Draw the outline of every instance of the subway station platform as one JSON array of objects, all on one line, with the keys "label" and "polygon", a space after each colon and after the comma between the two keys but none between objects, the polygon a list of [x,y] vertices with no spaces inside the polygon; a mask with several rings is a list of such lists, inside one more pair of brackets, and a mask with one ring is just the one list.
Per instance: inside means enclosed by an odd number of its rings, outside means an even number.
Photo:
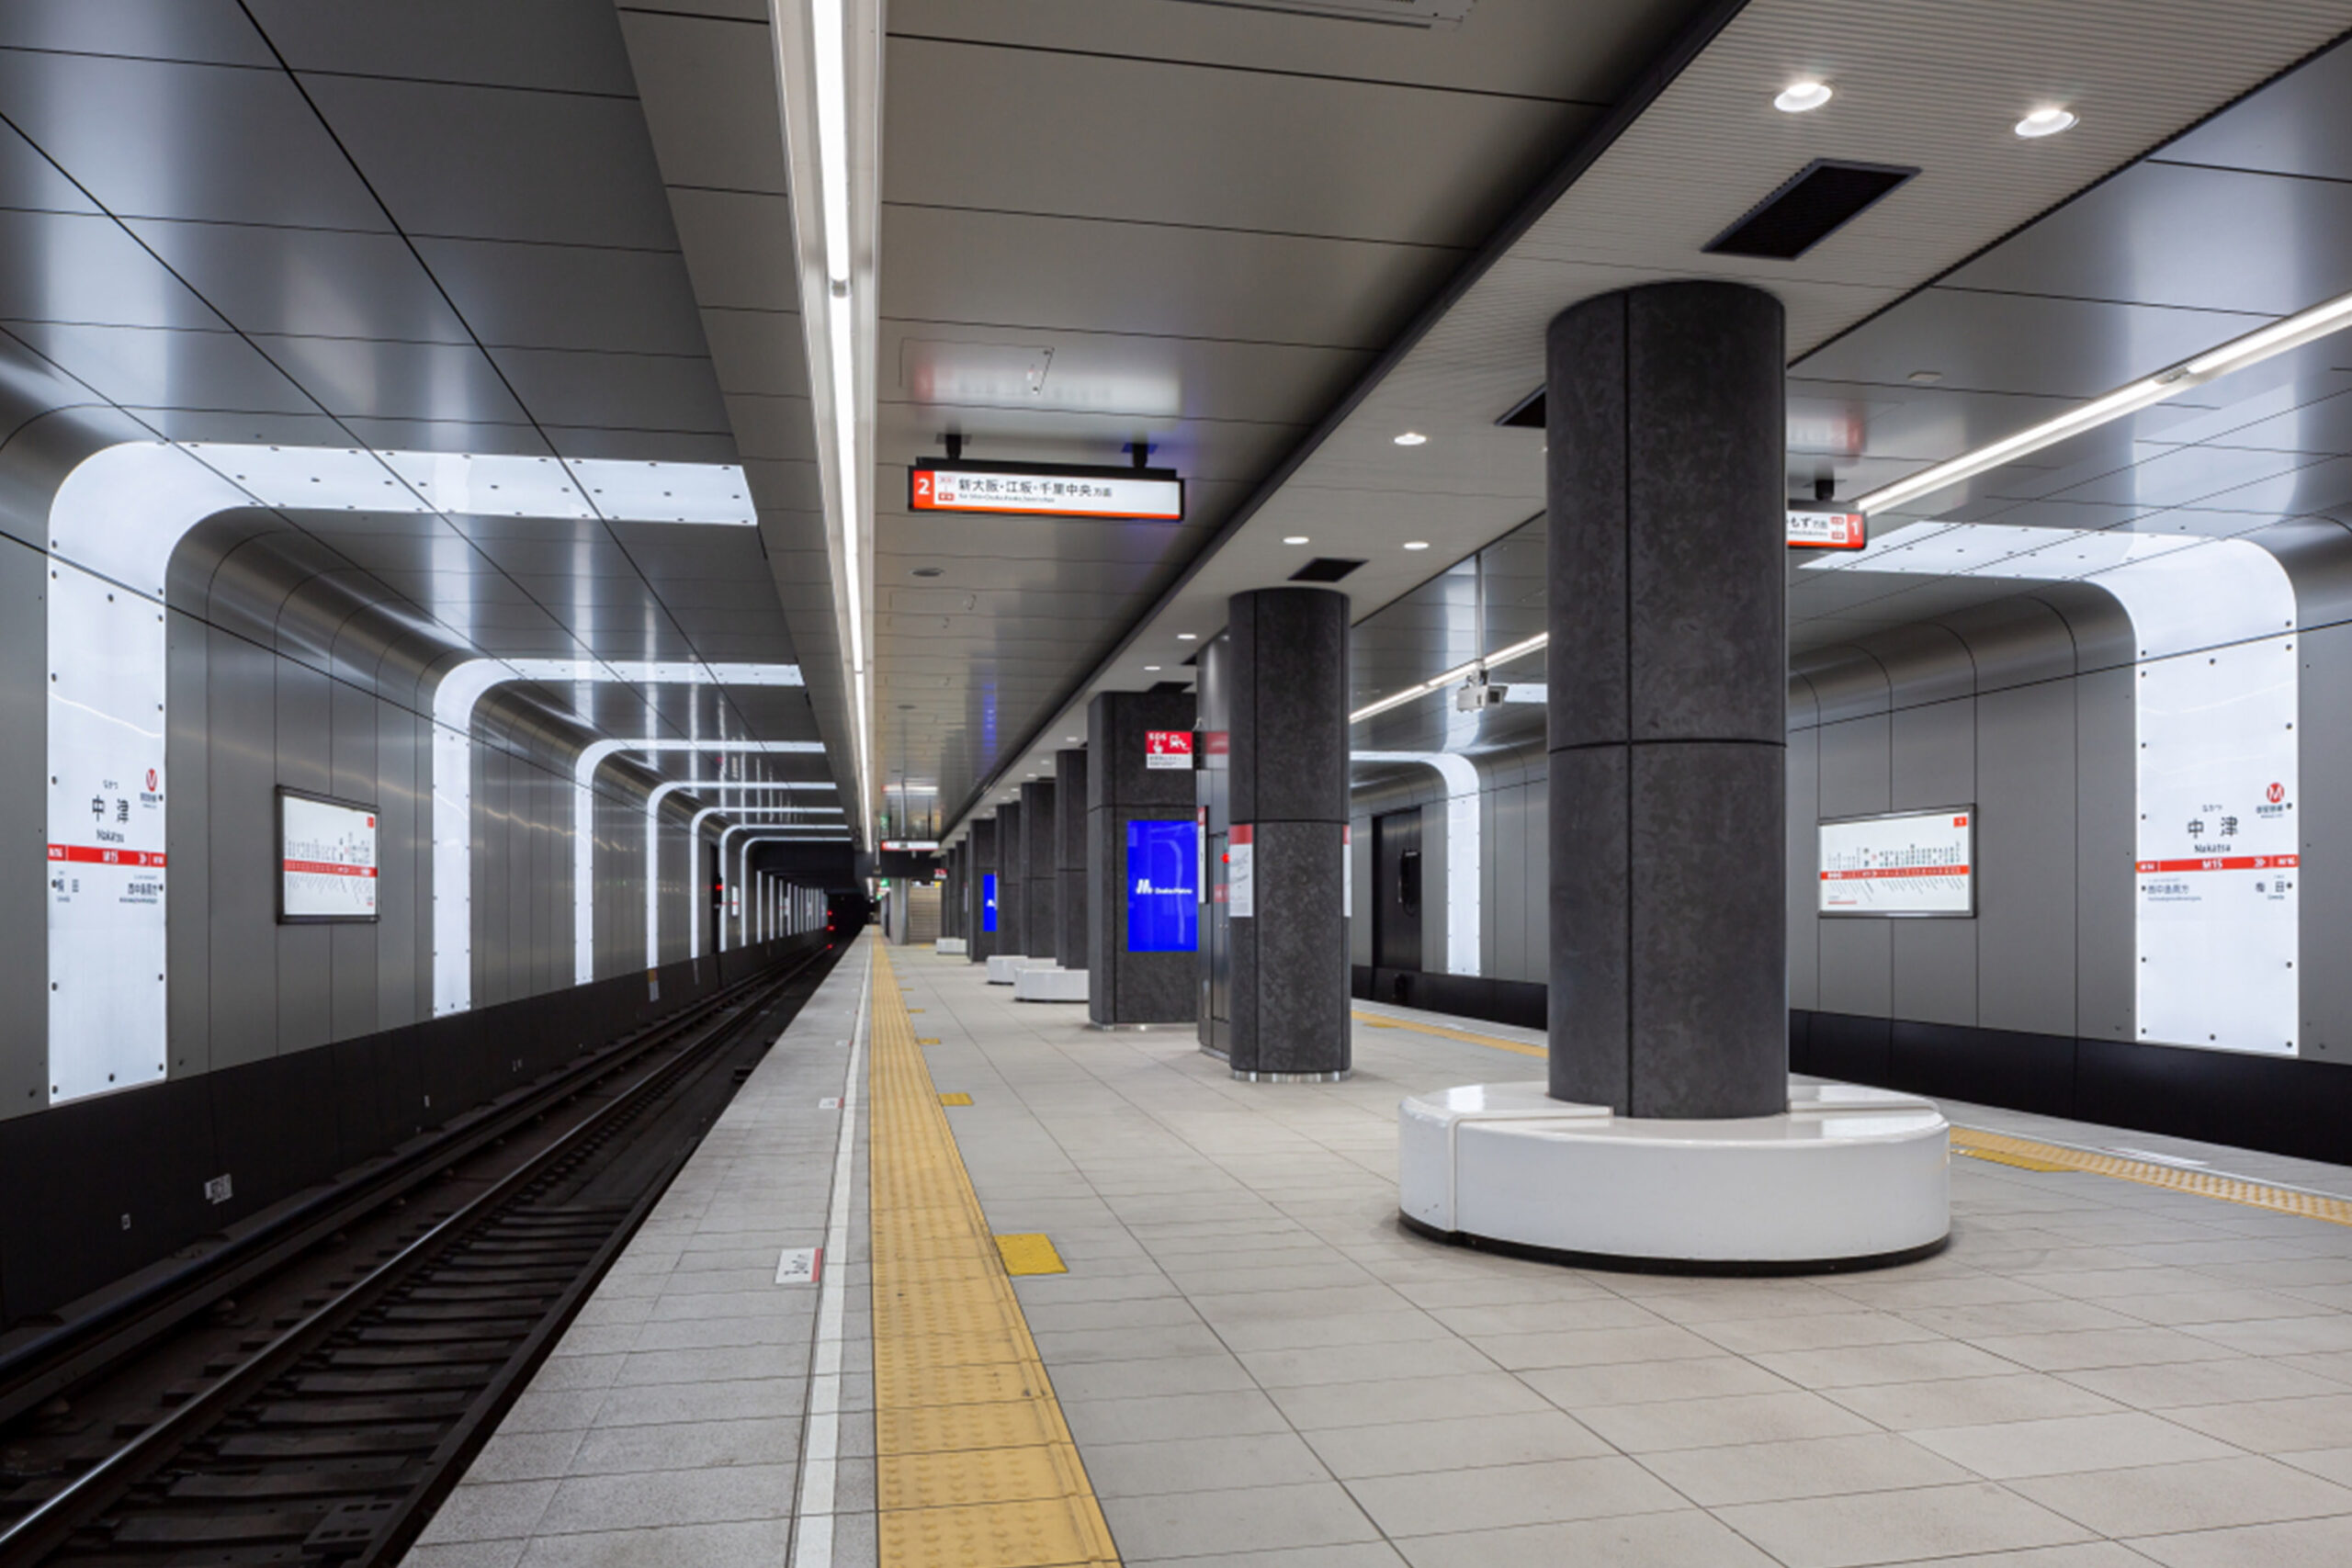
[{"label": "subway station platform", "polygon": [[[1103,1034],[1066,1010],[1019,1005],[974,964],[865,939],[769,1054],[406,1560],[416,1568],[682,1563],[1252,1564],[1281,1568],[1582,1563],[1813,1568],[1926,1561],[2065,1568],[2352,1562],[2352,1169],[1951,1103],[1954,1239],[1937,1258],[1876,1272],[1797,1279],[1707,1279],[1573,1269],[1451,1248],[1405,1232],[1395,1216],[1396,1102],[1429,1088],[1540,1072],[1536,1033],[1358,1003],[1353,1077],[1323,1086],[1238,1084],[1182,1030]],[[825,1246],[813,1284],[786,1256]]]}]

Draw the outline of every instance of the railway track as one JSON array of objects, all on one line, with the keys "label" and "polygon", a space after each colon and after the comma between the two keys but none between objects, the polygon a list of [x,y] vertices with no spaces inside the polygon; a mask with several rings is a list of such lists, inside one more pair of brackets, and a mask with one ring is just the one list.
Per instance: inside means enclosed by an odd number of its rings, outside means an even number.
[{"label": "railway track", "polygon": [[[220,1263],[239,1295],[218,1291],[199,1312],[183,1289],[153,1309],[168,1323],[109,1325],[110,1360],[82,1350],[83,1376],[0,1430],[0,1562],[177,1568],[390,1563],[412,1541],[792,1010],[797,1011],[838,950],[820,948],[784,973],[757,977],[537,1089],[468,1131],[460,1148],[419,1151],[411,1168],[310,1218],[337,1228],[262,1269],[246,1258]],[[58,1385],[55,1369],[35,1361],[9,1389],[15,1394]]]}]

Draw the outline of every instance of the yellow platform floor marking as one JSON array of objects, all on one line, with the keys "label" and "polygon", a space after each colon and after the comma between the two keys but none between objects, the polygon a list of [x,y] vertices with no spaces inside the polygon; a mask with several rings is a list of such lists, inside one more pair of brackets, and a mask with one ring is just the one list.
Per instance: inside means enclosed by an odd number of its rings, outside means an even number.
[{"label": "yellow platform floor marking", "polygon": [[1548,1051],[1543,1046],[1414,1021],[1387,1019],[1360,1011],[1351,1011],[1355,1021],[1375,1028],[1396,1028],[1444,1038],[1497,1048],[1521,1055],[1542,1059],[1548,1058]]},{"label": "yellow platform floor marking", "polygon": [[938,1037],[925,1037],[916,1040],[915,1044],[920,1045],[936,1045],[942,1043]]},{"label": "yellow platform floor marking", "polygon": [[940,1105],[952,1107],[973,1105],[971,1094],[964,1092],[952,1093],[941,1093],[938,1097]]},{"label": "yellow platform floor marking", "polygon": [[1951,1132],[1951,1147],[1962,1153],[2030,1169],[2089,1173],[2280,1213],[2352,1227],[2352,1199],[2267,1184],[2210,1171],[2188,1168],[1956,1126]]},{"label": "yellow platform floor marking", "polygon": [[994,1238],[1008,1274],[1014,1276],[1025,1276],[1067,1273],[1067,1268],[1049,1237],[1041,1233],[999,1235]]},{"label": "yellow platform floor marking", "polygon": [[[980,1209],[902,1002],[880,1000],[896,990],[877,983],[872,1037],[870,1190],[880,1565],[884,1568],[1052,1568],[1117,1564],[1116,1551],[1007,1274],[1006,1259]],[[889,980],[889,958],[877,950],[877,978]]]}]

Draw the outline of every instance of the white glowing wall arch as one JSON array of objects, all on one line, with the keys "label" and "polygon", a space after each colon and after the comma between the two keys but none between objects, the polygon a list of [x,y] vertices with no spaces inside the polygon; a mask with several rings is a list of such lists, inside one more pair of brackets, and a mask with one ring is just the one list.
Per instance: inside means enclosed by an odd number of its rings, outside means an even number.
[{"label": "white glowing wall arch", "polygon": [[[827,842],[846,841],[850,836],[846,826],[836,828],[817,824],[763,825],[735,822],[721,831],[719,856],[723,881],[730,893],[742,887],[746,879],[751,844],[764,841]],[[752,911],[748,899],[739,908],[723,902],[719,948],[726,951],[728,921],[731,917],[740,938],[748,931]],[[736,858],[734,875],[726,875],[728,848],[738,833],[747,833]],[[787,811],[789,807],[769,807],[767,811]]]},{"label": "white glowing wall arch", "polygon": [[[2111,592],[2132,622],[2135,645],[2135,1038],[2150,1042],[2294,1055],[2300,1041],[2300,870],[2297,605],[2291,581],[2278,558],[2252,540],[1927,522],[1898,527],[1848,561],[1816,563],[1811,569],[2086,581]],[[2188,824],[2211,830],[2201,844]]]},{"label": "white glowing wall arch", "polygon": [[77,464],[60,486],[49,508],[48,680],[48,1049],[51,1104],[162,1078],[167,1052],[164,581],[174,548],[206,518],[238,508],[492,514],[570,519],[753,525],[757,519],[739,466],[195,443],[140,442],[104,448]]},{"label": "white glowing wall arch", "polygon": [[1474,976],[1483,972],[1480,897],[1482,853],[1481,800],[1476,768],[1468,757],[1450,752],[1351,750],[1351,760],[1376,763],[1406,763],[1428,766],[1437,773],[1445,786],[1447,875],[1446,900],[1446,973]]},{"label": "white glowing wall arch", "polygon": [[[499,684],[524,681],[551,683],[721,684],[797,687],[802,684],[800,670],[792,664],[480,658],[454,664],[435,687],[434,743],[431,759],[433,803],[434,1010],[436,1017],[471,1007],[471,725],[481,699]],[[725,750],[733,743],[711,742],[714,750]]]},{"label": "white glowing wall arch", "polygon": [[594,802],[593,782],[597,769],[610,757],[619,753],[718,750],[750,754],[818,754],[824,750],[822,742],[732,739],[722,742],[677,737],[661,737],[628,739],[600,739],[585,747],[575,761],[573,854],[573,889],[575,982],[585,985],[594,978]]},{"label": "white glowing wall arch", "polygon": [[[682,788],[745,791],[833,791],[830,783],[789,781],[666,780],[650,795],[646,808],[646,935],[647,968],[650,970],[659,966],[658,812],[666,795]],[[689,898],[689,958],[699,957],[699,896]],[[688,844],[695,842],[703,818],[727,807],[707,807],[695,814],[688,833]],[[838,807],[808,807],[791,809],[820,815],[843,815],[845,808]],[[690,886],[699,883],[698,870],[690,880]],[[775,808],[735,807],[752,810]]]}]

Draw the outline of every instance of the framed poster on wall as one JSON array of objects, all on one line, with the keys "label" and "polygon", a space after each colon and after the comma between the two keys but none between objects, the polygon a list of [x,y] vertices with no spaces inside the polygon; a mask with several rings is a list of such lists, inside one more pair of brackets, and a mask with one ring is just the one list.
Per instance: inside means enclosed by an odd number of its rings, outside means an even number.
[{"label": "framed poster on wall", "polygon": [[281,923],[373,922],[378,919],[379,863],[376,807],[280,788],[277,795],[279,854],[278,919]]},{"label": "framed poster on wall", "polygon": [[1824,916],[1900,918],[1972,918],[1975,915],[1973,836],[1976,812],[1973,805],[1819,822],[1817,832],[1817,911]]}]

